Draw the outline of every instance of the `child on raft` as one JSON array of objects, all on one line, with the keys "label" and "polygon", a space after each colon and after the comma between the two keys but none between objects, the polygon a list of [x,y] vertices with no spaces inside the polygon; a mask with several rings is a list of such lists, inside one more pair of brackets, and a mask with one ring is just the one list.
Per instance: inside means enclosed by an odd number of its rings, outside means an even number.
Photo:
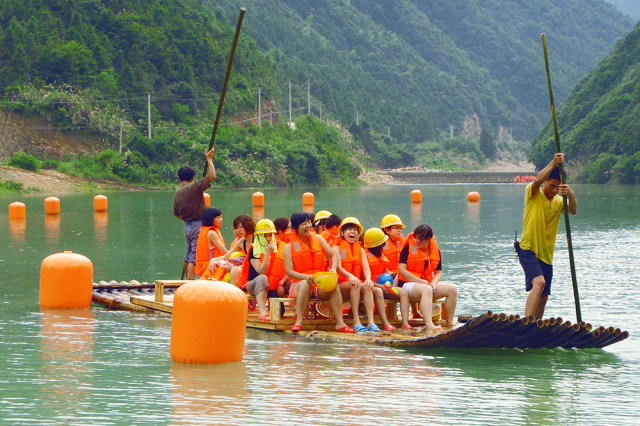
[{"label": "child on raft", "polygon": [[[342,297],[338,286],[327,293],[317,287],[313,276],[314,272],[326,271],[335,272],[339,264],[339,257],[323,239],[312,232],[312,220],[303,211],[291,215],[291,222],[293,233],[290,237],[290,241],[284,246],[284,259],[286,272],[291,282],[289,297],[296,298],[296,323],[289,328],[293,332],[298,332],[302,330],[302,323],[308,308],[309,299],[315,297],[326,300],[330,300],[331,308],[336,318],[336,332],[355,333],[355,330],[344,323],[342,309]],[[330,258],[331,265],[328,269],[326,257]]]},{"label": "child on raft", "polygon": [[327,241],[330,246],[333,246],[335,241],[339,234],[339,230],[342,219],[338,215],[332,214],[327,217],[324,225],[326,229],[319,234]]},{"label": "child on raft", "polygon": [[[405,238],[403,234],[403,230],[405,226],[399,216],[394,214],[390,214],[383,217],[380,228],[384,231],[388,238],[383,248],[383,253],[389,261],[389,267],[390,272],[394,278],[394,286],[398,286],[398,274],[399,256],[401,251],[405,244]],[[418,303],[411,303],[411,308],[414,319],[420,319],[421,317],[418,307]]]},{"label": "child on raft", "polygon": [[420,302],[422,315],[427,330],[437,330],[442,328],[434,325],[432,321],[432,301],[445,297],[443,309],[446,313],[445,322],[445,327],[452,327],[456,325],[454,318],[457,301],[457,286],[450,283],[441,282],[442,272],[441,254],[431,227],[425,224],[421,224],[407,237],[405,245],[400,253],[399,266],[399,272],[400,276],[398,286],[408,291],[411,302]]},{"label": "child on raft", "polygon": [[[394,326],[387,321],[384,305],[383,291],[375,286],[371,278],[371,274],[366,254],[359,241],[363,228],[358,219],[349,216],[343,220],[340,226],[340,235],[336,240],[333,249],[340,257],[340,265],[337,269],[339,275],[338,286],[340,288],[343,300],[350,299],[353,319],[352,327],[358,332],[369,331],[380,331],[374,320],[374,299],[376,299],[376,305],[382,307],[377,310],[385,330],[395,330]],[[361,324],[359,316],[359,303],[362,298],[367,316],[368,326],[366,327]],[[362,276],[365,281],[360,281]]]},{"label": "child on raft", "polygon": [[384,299],[395,300],[399,300],[402,320],[402,329],[412,329],[408,322],[409,316],[409,306],[410,302],[408,290],[393,286],[393,279],[390,283],[391,287],[396,288],[397,294],[387,287],[377,282],[378,278],[384,274],[388,274],[390,278],[391,271],[388,269],[389,261],[383,253],[383,247],[388,238],[382,230],[378,228],[370,228],[364,234],[363,243],[367,262],[370,270],[371,278],[376,288],[383,292],[383,299],[374,298],[377,312],[384,312]]},{"label": "child on raft", "polygon": [[241,271],[241,265],[244,260],[242,257],[248,253],[249,247],[253,242],[253,235],[255,231],[255,223],[251,217],[243,214],[236,217],[233,222],[233,228],[237,238],[235,242],[226,254],[221,259],[229,262],[230,257],[235,253],[240,253],[240,256],[232,260],[234,261],[226,265],[225,268],[230,274],[230,283],[237,286],[237,281]]},{"label": "child on raft", "polygon": [[[284,242],[276,243],[276,229],[274,223],[268,219],[262,219],[255,225],[255,241],[250,247],[243,263],[241,273],[237,283],[246,288],[248,293],[255,296],[260,313],[258,320],[263,321],[271,321],[270,315],[267,310],[267,297],[278,297],[277,287],[282,287],[287,278],[284,266]],[[284,307],[281,303],[281,313],[285,312]]]},{"label": "child on raft", "polygon": [[202,277],[207,269],[213,274],[215,262],[210,262],[210,259],[217,258],[225,255],[227,252],[224,239],[220,231],[223,222],[221,209],[213,207],[209,207],[204,210],[202,218],[202,226],[199,234],[196,251],[196,275]]},{"label": "child on raft", "polygon": [[275,218],[274,223],[277,234],[276,233],[276,238],[277,242],[288,242],[288,239],[292,232],[290,219],[287,217],[280,217],[276,219]]},{"label": "child on raft", "polygon": [[321,210],[316,213],[313,220],[313,227],[315,231],[318,234],[322,234],[326,229],[326,225],[325,227],[326,220],[331,214],[329,211],[325,210]]}]

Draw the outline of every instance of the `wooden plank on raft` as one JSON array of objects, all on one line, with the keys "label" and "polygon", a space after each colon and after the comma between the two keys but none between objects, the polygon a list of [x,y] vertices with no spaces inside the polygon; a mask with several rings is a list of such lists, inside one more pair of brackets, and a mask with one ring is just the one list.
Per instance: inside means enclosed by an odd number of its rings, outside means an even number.
[{"label": "wooden plank on raft", "polygon": [[135,296],[131,295],[131,303],[137,305],[143,306],[163,312],[172,313],[173,309],[173,296],[165,296],[165,302],[158,302],[155,300],[155,296]]}]

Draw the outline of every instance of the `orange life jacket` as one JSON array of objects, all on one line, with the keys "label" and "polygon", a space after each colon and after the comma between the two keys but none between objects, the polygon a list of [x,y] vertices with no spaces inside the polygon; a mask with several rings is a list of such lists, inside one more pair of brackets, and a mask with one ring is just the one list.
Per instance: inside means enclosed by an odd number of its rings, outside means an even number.
[{"label": "orange life jacket", "polygon": [[[278,245],[277,253],[273,253],[270,257],[270,263],[266,274],[269,280],[269,286],[268,290],[276,290],[279,281],[286,276],[286,272],[284,264],[284,247],[285,243],[281,242]],[[250,260],[247,254],[243,263],[241,273],[237,281],[237,285],[241,288],[245,288],[248,281],[250,266]],[[264,260],[265,254],[260,254],[260,265]],[[248,250],[251,250],[252,245]]]},{"label": "orange life jacket", "polygon": [[[422,250],[418,249],[413,238],[413,232],[406,238],[406,243],[409,247],[409,251],[407,261],[407,270],[416,276],[429,282],[433,279],[434,273],[441,259],[437,242],[434,235],[431,239],[429,246],[429,255],[425,254]],[[408,282],[412,280],[402,276],[403,280]]]},{"label": "orange life jacket", "polygon": [[210,248],[208,245],[208,232],[211,230],[215,231],[224,246],[225,242],[218,228],[213,226],[202,226],[200,230],[196,250],[196,272],[199,276],[203,276],[204,270],[208,268],[210,259],[224,255],[222,254],[218,248],[214,246]]},{"label": "orange life jacket", "polygon": [[336,240],[338,236],[332,234],[325,230],[320,233],[320,237],[321,235],[329,245],[329,246],[333,247],[336,243]]},{"label": "orange life jacket", "polygon": [[[338,237],[334,246],[339,247],[339,250],[341,265],[343,269],[352,274],[359,279],[361,279],[362,271],[362,259],[361,246],[359,242],[357,242],[352,245],[346,241],[342,237]],[[349,280],[346,276],[339,274],[338,282],[345,282]]]},{"label": "orange life jacket", "polygon": [[398,267],[399,263],[400,253],[402,249],[405,244],[405,240],[404,236],[398,241],[392,242],[390,238],[386,241],[382,251],[383,255],[387,258],[389,262],[388,269],[394,273],[398,273]]},{"label": "orange life jacket", "polygon": [[383,253],[380,258],[377,257],[366,248],[365,249],[366,254],[371,274],[371,280],[375,282],[379,276],[385,272],[388,268],[389,262],[385,255]]},{"label": "orange life jacket", "polygon": [[[292,260],[295,271],[300,273],[310,275],[319,271],[327,271],[327,260],[319,239],[313,234],[309,235],[309,240],[311,244],[310,248],[300,239],[296,233],[293,233],[290,238]],[[299,280],[290,279],[294,282]]]}]

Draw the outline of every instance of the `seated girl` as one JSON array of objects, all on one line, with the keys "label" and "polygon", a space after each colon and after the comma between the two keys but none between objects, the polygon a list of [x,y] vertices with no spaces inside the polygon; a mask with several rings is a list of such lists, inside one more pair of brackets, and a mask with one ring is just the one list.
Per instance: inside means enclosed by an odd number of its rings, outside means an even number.
[{"label": "seated girl", "polygon": [[[238,280],[238,284],[246,288],[249,294],[255,296],[260,312],[259,321],[270,321],[271,319],[267,310],[267,297],[277,297],[276,288],[282,286],[286,278],[286,272],[284,266],[284,242],[277,243],[275,238],[276,232],[275,225],[268,219],[262,219],[256,224],[255,233],[255,242],[250,247],[242,266],[241,274]],[[283,312],[283,305],[280,310]]]},{"label": "seated girl", "polygon": [[[379,277],[383,274],[389,274],[390,279],[389,261],[383,253],[383,247],[388,238],[382,230],[378,228],[369,228],[364,235],[364,244],[367,262],[370,270],[371,278],[375,286],[383,292],[383,299],[375,298],[377,312],[384,312],[384,299],[395,300],[399,300],[402,319],[402,329],[408,329],[413,328],[408,324],[409,314],[409,295],[407,290],[403,288],[394,287],[392,278],[388,286],[377,283]],[[390,328],[385,327],[385,329],[394,329]],[[391,289],[395,288],[395,292]]]},{"label": "seated girl", "polygon": [[[383,291],[375,287],[371,279],[371,274],[365,252],[358,241],[363,229],[357,218],[349,217],[343,220],[340,226],[340,235],[336,240],[333,248],[340,258],[340,266],[336,269],[339,275],[338,284],[344,301],[350,298],[353,317],[352,327],[357,331],[380,331],[374,320],[374,298],[379,300],[382,309],[377,309],[385,330],[391,330],[396,329],[387,320],[384,308]],[[359,302],[362,297],[366,313],[369,326],[365,327],[360,323],[359,312]],[[360,281],[362,276],[365,281]]]},{"label": "seated girl", "polygon": [[239,257],[232,258],[225,268],[230,274],[230,283],[233,285],[237,285],[237,281],[241,271],[241,267],[244,257],[248,253],[249,247],[253,242],[253,236],[255,229],[255,224],[252,218],[247,215],[239,215],[234,219],[233,224],[234,232],[237,237],[236,241],[225,255],[220,259],[222,260],[229,261],[231,256],[235,253],[240,253]]},{"label": "seated girl", "polygon": [[220,231],[223,222],[221,209],[210,207],[204,210],[202,218],[202,225],[198,239],[196,253],[196,274],[202,277],[209,267],[211,273],[213,273],[214,267],[214,262],[210,262],[210,259],[224,256],[227,251],[224,239]]},{"label": "seated girl", "polygon": [[427,330],[436,330],[441,328],[435,326],[432,321],[432,301],[445,297],[443,309],[446,313],[445,322],[445,327],[455,326],[454,318],[457,301],[457,286],[450,283],[441,282],[442,273],[441,254],[431,227],[425,224],[417,226],[407,238],[399,259],[399,272],[400,276],[398,286],[407,289],[411,302],[421,302],[421,312]]}]

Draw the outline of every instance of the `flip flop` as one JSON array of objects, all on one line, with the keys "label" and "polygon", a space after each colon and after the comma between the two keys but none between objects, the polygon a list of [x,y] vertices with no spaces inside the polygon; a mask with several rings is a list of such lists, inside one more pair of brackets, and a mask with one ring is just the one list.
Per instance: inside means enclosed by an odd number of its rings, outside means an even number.
[{"label": "flip flop", "polygon": [[378,332],[380,331],[380,328],[375,324],[373,324],[366,328],[367,331]]},{"label": "flip flop", "polygon": [[366,327],[361,324],[359,324],[352,328],[356,331],[354,332],[363,332],[368,331],[367,327]]},{"label": "flip flop", "polygon": [[269,314],[265,314],[258,317],[258,320],[263,321],[271,321],[270,316]]},{"label": "flip flop", "polygon": [[290,331],[293,332],[298,332],[302,330],[302,325],[296,324],[295,324],[291,326]]},{"label": "flip flop", "polygon": [[402,327],[402,329],[410,329],[414,328],[412,326],[408,324],[404,324]]},{"label": "flip flop", "polygon": [[396,330],[396,327],[390,324],[387,324],[389,325],[383,327],[383,330],[388,331]]},{"label": "flip flop", "polygon": [[344,327],[337,329],[336,328],[336,332],[349,333],[356,333],[356,330],[348,326],[344,326]]}]

